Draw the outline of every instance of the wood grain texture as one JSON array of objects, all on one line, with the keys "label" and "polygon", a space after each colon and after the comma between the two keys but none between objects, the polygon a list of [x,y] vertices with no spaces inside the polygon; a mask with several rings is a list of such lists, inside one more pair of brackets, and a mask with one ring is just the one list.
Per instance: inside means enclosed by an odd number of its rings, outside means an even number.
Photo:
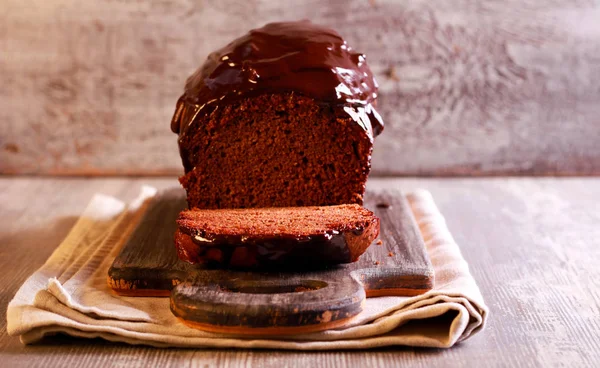
[{"label": "wood grain texture", "polygon": [[[347,321],[361,312],[365,296],[365,291],[358,282],[349,277],[342,277],[338,280],[325,276],[308,277],[292,275],[285,279],[280,275],[273,274],[260,276],[249,274],[202,272],[194,275],[175,287],[171,294],[170,307],[173,314],[192,326],[209,331],[219,331],[223,333],[239,333],[247,335],[295,335],[307,327],[312,332],[329,329],[334,322],[338,328],[340,322]],[[315,290],[295,292],[298,287],[305,288],[309,287]],[[225,278],[239,276],[242,280]]]},{"label": "wood grain texture", "polygon": [[404,295],[411,296],[424,293],[433,287],[434,279],[433,269],[408,202],[398,190],[372,190],[367,193],[365,203],[380,219],[380,244],[374,244],[355,263],[297,270],[292,265],[269,272],[231,270],[190,264],[178,260],[173,238],[179,213],[186,206],[185,193],[181,188],[172,188],[158,194],[150,203],[139,224],[118,254],[108,272],[108,284],[117,293],[128,296],[167,296],[166,290],[172,290],[170,302],[172,312],[178,317],[196,327],[226,333],[233,331],[244,334],[283,334],[298,333],[298,327],[303,326],[314,331],[326,329],[333,323],[353,317],[360,313],[366,296]]},{"label": "wood grain texture", "polygon": [[[596,263],[600,256],[600,214],[597,209],[600,198],[600,178],[558,179],[405,179],[371,179],[369,188],[409,190],[420,187],[431,191],[478,284],[491,311],[487,330],[476,337],[449,350],[402,348],[349,352],[302,352],[158,349],[54,336],[35,346],[22,346],[17,339],[6,335],[6,320],[0,319],[0,360],[4,366],[85,367],[125,366],[130,367],[206,367],[220,366],[239,367],[341,367],[348,366],[381,367],[395,366],[412,367],[482,366],[487,367],[544,367],[561,366],[594,367],[600,360],[600,282],[600,271]],[[143,183],[162,188],[175,185],[177,179],[60,179],[0,178],[0,286],[0,311],[5,312],[7,304],[23,281],[42,264],[65,236],[94,193],[101,192],[127,200],[134,199]]]},{"label": "wood grain texture", "polygon": [[208,53],[247,31],[270,21],[306,18],[336,28],[359,51],[366,53],[380,84],[379,109],[386,121],[386,130],[376,143],[372,166],[376,174],[454,175],[459,174],[600,174],[600,89],[597,82],[600,76],[600,3],[592,0],[505,0],[441,0],[434,3],[426,0],[312,0],[281,3],[273,0],[193,0],[73,2],[4,0],[0,12],[0,172],[47,174],[181,174],[175,135],[169,131],[169,122],[186,77],[204,60]]},{"label": "wood grain texture", "polygon": [[174,243],[174,235],[177,228],[176,218],[181,211],[187,208],[185,193],[182,188],[173,187],[161,192],[156,198],[149,203],[148,209],[112,264],[108,272],[108,285],[120,295],[143,296],[169,296],[172,288],[185,279],[188,274],[193,271],[194,267],[187,263],[179,260]]}]

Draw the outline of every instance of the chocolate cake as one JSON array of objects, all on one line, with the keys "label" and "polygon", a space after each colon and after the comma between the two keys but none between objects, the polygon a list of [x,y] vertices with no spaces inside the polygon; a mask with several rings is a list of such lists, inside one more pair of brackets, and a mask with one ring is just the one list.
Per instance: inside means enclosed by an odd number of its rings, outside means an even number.
[{"label": "chocolate cake", "polygon": [[366,250],[379,233],[379,219],[370,211],[356,204],[335,206],[241,209],[190,210],[181,212],[177,221],[178,227],[175,239],[179,257],[191,263],[212,263],[232,267],[252,268],[257,267],[264,268],[285,265],[310,265],[354,262]]},{"label": "chocolate cake", "polygon": [[185,173],[179,180],[186,190],[189,207],[205,209],[336,205],[351,203],[362,204],[366,181],[369,173],[373,140],[383,129],[382,120],[373,107],[377,94],[377,84],[363,54],[356,52],[333,30],[304,21],[268,24],[250,32],[209,55],[207,60],[187,81],[184,93],[178,101],[171,127],[179,136],[178,142]]}]

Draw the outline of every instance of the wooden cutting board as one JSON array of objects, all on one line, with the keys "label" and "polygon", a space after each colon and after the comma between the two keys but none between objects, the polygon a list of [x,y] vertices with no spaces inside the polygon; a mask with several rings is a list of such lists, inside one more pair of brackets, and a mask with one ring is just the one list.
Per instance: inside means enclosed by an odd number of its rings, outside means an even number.
[{"label": "wooden cutting board", "polygon": [[433,287],[434,273],[421,236],[407,201],[400,192],[367,192],[365,206],[373,211],[381,220],[380,237],[356,263],[300,272],[290,271],[264,272],[237,271],[209,268],[185,263],[177,258],[173,237],[176,227],[175,220],[180,211],[186,208],[185,193],[178,188],[162,192],[153,199],[144,215],[108,271],[108,285],[118,294],[128,296],[170,296],[172,312],[190,326],[208,331],[241,334],[277,334],[300,333],[323,330],[340,326],[359,313],[366,297],[387,296],[412,296],[424,293]]}]

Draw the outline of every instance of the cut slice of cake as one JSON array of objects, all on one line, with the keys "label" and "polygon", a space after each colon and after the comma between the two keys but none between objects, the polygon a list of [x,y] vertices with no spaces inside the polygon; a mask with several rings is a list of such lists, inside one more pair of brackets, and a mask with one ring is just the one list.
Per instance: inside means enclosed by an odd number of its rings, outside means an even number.
[{"label": "cut slice of cake", "polygon": [[214,263],[226,266],[246,268],[296,265],[300,266],[345,263],[357,261],[379,234],[379,219],[370,211],[356,204],[347,205],[241,209],[189,210],[181,212],[177,221],[178,229],[175,238],[175,244],[180,258],[191,263]]}]

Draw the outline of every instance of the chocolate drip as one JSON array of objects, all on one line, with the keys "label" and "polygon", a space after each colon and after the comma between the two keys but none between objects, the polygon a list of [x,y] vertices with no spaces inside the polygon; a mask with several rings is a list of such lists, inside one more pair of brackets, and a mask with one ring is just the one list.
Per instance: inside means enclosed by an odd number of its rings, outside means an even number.
[{"label": "chocolate drip", "polygon": [[370,135],[371,139],[381,133],[384,123],[372,105],[376,98],[378,86],[366,62],[365,55],[356,52],[333,30],[305,21],[293,22],[270,23],[235,40],[223,48],[210,54],[204,64],[187,80],[184,94],[180,97],[171,125],[172,131],[183,136],[199,115],[210,114],[221,103],[264,93],[292,92],[301,94],[344,111]]},{"label": "chocolate drip", "polygon": [[[230,267],[249,268],[275,268],[283,266],[293,267],[312,266],[331,264],[348,263],[354,261],[351,256],[345,234],[334,231],[328,233],[301,237],[253,237],[247,240],[245,236],[208,236],[202,233],[190,234],[180,233],[179,237],[188,237],[189,240],[181,238],[178,248],[179,257],[187,262],[217,264]],[[354,234],[362,233],[364,229],[359,228],[349,231]]]}]

